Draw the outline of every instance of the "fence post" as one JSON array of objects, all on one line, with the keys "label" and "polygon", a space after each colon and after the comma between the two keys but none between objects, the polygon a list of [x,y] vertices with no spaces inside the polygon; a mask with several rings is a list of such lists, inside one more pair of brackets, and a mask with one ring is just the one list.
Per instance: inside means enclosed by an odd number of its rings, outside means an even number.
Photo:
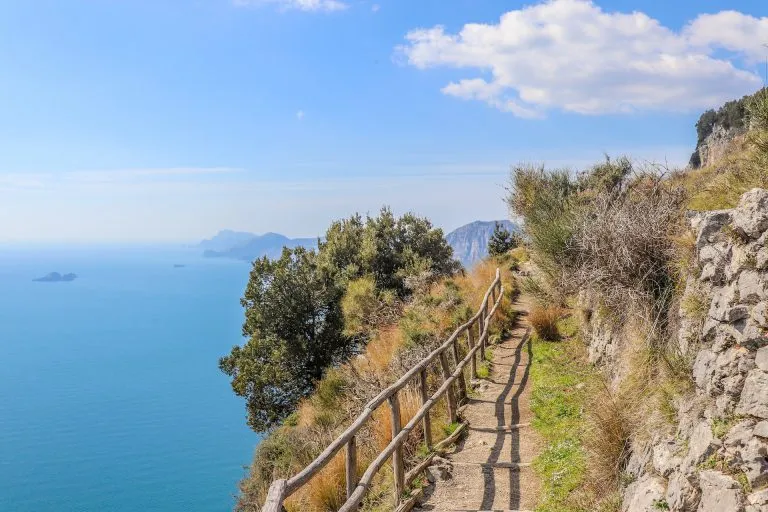
[{"label": "fence post", "polygon": [[481,361],[485,361],[485,350],[486,346],[484,334],[485,328],[485,305],[483,305],[479,319],[479,338],[478,340],[480,344],[480,355]]},{"label": "fence post", "polygon": [[[398,506],[405,487],[405,476],[402,443],[395,450],[392,455],[392,460],[394,476],[395,492],[395,506]],[[389,404],[391,409],[392,435],[393,440],[398,435],[401,429],[401,419],[399,399],[396,392],[388,398]]]},{"label": "fence post", "polygon": [[346,448],[345,470],[346,474],[346,492],[347,499],[349,499],[357,486],[357,464],[356,441],[356,437],[352,436],[348,442]]},{"label": "fence post", "polygon": [[[474,335],[473,331],[474,323],[471,323],[468,327],[467,331],[468,343],[470,350],[475,347]],[[477,353],[475,352],[471,359],[471,378],[477,378]]]},{"label": "fence post", "polygon": [[[422,420],[422,424],[424,433],[424,438],[427,450],[431,452],[433,446],[432,442],[431,421],[429,411],[427,411]],[[420,393],[422,406],[425,405],[429,398],[428,391],[427,371],[425,367],[420,373]]]},{"label": "fence post", "polygon": [[[457,399],[459,402],[463,401],[466,397],[466,392],[467,392],[465,379],[464,375],[464,371],[462,370],[457,379]],[[459,357],[458,342],[458,335],[452,345],[454,361],[456,366],[458,367],[458,365],[461,360]]]},{"label": "fence post", "polygon": [[[448,386],[446,393],[449,418],[451,423],[455,423],[457,419],[456,404],[453,383]],[[440,353],[440,361],[444,380],[449,379],[451,374],[447,357],[444,351]]]}]

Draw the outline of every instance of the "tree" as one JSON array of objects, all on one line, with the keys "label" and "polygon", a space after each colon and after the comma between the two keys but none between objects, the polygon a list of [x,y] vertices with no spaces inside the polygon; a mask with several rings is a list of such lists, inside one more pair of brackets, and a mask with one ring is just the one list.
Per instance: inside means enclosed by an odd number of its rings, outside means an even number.
[{"label": "tree", "polygon": [[220,359],[219,368],[232,378],[232,387],[235,393],[246,398],[249,424],[255,431],[266,431],[276,426],[291,413],[300,399],[310,394],[327,369],[346,360],[367,341],[370,329],[393,312],[411,293],[411,281],[421,283],[455,272],[459,265],[452,260],[452,251],[439,229],[435,229],[428,220],[409,214],[396,218],[387,207],[376,217],[353,216],[332,223],[316,251],[300,248],[284,249],[281,257],[273,261],[265,257],[254,261],[242,303],[246,318],[242,334],[248,338],[244,346],[234,346],[230,354]]},{"label": "tree", "polygon": [[298,400],[311,392],[327,367],[347,357],[353,348],[343,333],[343,320],[340,304],[343,291],[319,269],[315,252],[300,248],[291,249],[285,248],[280,259],[272,261],[265,257],[254,261],[247,287],[241,303],[247,310],[242,334],[249,338],[243,347],[235,346],[230,354],[220,359],[219,368],[232,378],[232,387],[235,393],[246,398],[249,424],[255,431],[266,431],[275,426],[292,411]]},{"label": "tree", "polygon": [[504,226],[497,222],[495,225],[493,233],[488,244],[488,251],[490,256],[499,256],[505,254],[519,245],[520,245],[519,237],[507,230]]}]

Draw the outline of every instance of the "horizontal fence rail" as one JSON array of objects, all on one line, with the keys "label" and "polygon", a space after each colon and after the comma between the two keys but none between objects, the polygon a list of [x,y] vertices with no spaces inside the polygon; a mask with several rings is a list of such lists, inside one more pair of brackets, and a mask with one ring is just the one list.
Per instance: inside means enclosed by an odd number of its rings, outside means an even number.
[{"label": "horizontal fence rail", "polygon": [[[421,421],[424,432],[424,440],[428,450],[432,450],[431,426],[429,412],[442,396],[446,394],[448,414],[452,423],[458,420],[458,400],[465,398],[467,392],[463,369],[470,364],[472,378],[476,377],[477,357],[484,358],[490,324],[501,302],[504,290],[501,281],[500,270],[497,268],[494,280],[489,287],[476,314],[453,332],[449,338],[413,367],[394,383],[382,391],[367,404],[352,424],[340,435],[311,463],[291,478],[276,480],[271,484],[262,512],[282,512],[284,501],[304,485],[330,462],[342,448],[346,448],[345,460],[347,500],[338,512],[349,512],[357,509],[368,491],[375,476],[388,459],[392,459],[397,506],[409,480],[415,478],[416,474],[409,473],[406,477],[402,446],[409,434]],[[388,402],[391,411],[392,429],[392,440],[369,465],[358,481],[356,434],[384,402]],[[398,392],[416,378],[418,382],[422,406],[405,426],[401,426]],[[439,361],[443,383],[431,397],[427,386],[427,370],[435,360]],[[461,335],[466,332],[468,354],[459,362],[458,344]],[[456,363],[452,370],[448,357]],[[477,338],[473,330],[477,324]]]}]

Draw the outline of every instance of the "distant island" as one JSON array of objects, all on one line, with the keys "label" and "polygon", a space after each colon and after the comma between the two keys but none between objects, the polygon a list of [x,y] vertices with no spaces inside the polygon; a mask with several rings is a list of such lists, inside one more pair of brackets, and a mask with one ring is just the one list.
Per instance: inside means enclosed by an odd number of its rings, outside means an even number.
[{"label": "distant island", "polygon": [[69,282],[75,280],[78,276],[73,273],[61,274],[57,272],[52,272],[44,276],[32,280],[38,282]]},{"label": "distant island", "polygon": [[174,264],[173,267],[176,268],[183,268],[187,266],[184,264]]}]

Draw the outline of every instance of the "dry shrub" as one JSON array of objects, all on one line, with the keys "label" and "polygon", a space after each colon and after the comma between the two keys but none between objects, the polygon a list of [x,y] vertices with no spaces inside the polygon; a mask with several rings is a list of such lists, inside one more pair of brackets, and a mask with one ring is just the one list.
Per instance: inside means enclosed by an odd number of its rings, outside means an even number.
[{"label": "dry shrub", "polygon": [[554,341],[559,338],[558,321],[562,315],[562,311],[560,308],[551,306],[547,307],[537,306],[533,306],[529,312],[528,319],[534,330],[539,337],[545,340]]}]

